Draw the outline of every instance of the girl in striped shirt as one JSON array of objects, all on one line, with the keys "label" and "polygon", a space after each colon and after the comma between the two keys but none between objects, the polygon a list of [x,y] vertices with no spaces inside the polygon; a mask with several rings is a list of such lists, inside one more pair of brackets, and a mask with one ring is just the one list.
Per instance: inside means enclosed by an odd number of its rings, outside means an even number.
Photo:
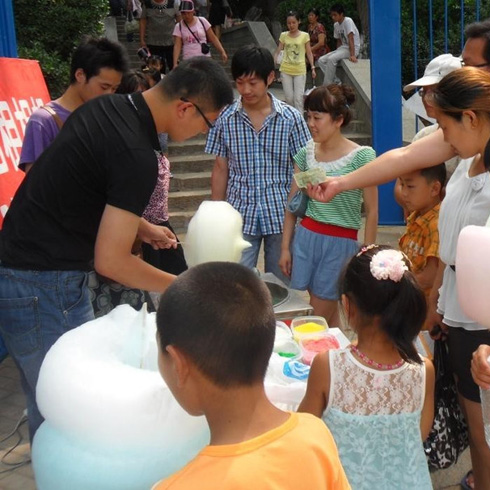
[{"label": "girl in striped shirt", "polygon": [[[357,236],[362,223],[361,208],[363,200],[366,217],[363,243],[368,244],[375,242],[378,222],[378,205],[377,186],[343,192],[326,204],[309,198],[306,215],[296,228],[296,217],[287,210],[285,216],[281,255],[279,264],[284,274],[291,277],[291,289],[308,290],[315,315],[323,316],[331,326],[340,326],[338,311],[338,280],[343,267],[359,248]],[[340,131],[352,120],[352,111],[350,107],[355,100],[354,92],[350,87],[334,84],[316,88],[305,98],[308,125],[313,137],[295,157],[295,173],[317,167],[322,169],[326,176],[340,176],[356,170],[375,158],[375,152],[371,147],[361,146],[345,137]],[[290,197],[299,189],[293,179]]]}]

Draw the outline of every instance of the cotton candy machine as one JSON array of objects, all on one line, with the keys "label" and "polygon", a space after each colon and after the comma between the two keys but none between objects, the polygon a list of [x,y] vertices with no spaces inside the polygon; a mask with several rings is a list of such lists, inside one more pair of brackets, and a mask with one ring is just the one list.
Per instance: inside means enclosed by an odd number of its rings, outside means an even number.
[{"label": "cotton candy machine", "polygon": [[282,286],[274,282],[264,281],[271,295],[272,299],[272,303],[274,307],[278,307],[284,303],[289,299],[289,292],[286,286]]},{"label": "cotton candy machine", "polygon": [[300,292],[289,288],[279,279],[273,273],[265,273],[260,276],[268,288],[271,294],[276,319],[281,320],[291,319],[300,316],[305,316],[313,314],[313,309],[306,299]]}]

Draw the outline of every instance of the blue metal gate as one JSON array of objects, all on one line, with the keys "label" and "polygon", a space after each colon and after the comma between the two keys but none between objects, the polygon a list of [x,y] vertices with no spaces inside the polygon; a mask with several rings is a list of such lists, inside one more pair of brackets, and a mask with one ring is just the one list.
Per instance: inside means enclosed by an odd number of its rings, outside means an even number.
[{"label": "blue metal gate", "polygon": [[13,15],[12,0],[2,0],[0,3],[0,57],[17,57],[17,48],[14,22]]},{"label": "blue metal gate", "polygon": [[[490,3],[476,0],[369,0],[370,28],[372,109],[373,146],[378,154],[402,145],[402,117],[400,101],[402,86],[420,77],[429,61],[440,54],[449,53],[458,56],[464,47],[464,28],[470,23],[490,16]],[[403,224],[402,211],[393,199],[393,182],[379,187],[380,225]]]}]

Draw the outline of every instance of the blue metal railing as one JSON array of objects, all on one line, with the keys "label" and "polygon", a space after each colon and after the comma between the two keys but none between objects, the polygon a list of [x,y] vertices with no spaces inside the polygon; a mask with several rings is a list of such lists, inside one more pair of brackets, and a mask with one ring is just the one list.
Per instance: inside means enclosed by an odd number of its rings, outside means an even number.
[{"label": "blue metal railing", "polygon": [[12,0],[2,0],[0,3],[0,57],[17,57],[17,48],[13,13]]}]

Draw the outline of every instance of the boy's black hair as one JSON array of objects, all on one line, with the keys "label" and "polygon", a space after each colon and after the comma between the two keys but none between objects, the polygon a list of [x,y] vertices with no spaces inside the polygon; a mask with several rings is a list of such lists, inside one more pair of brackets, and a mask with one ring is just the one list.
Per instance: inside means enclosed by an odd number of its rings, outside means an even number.
[{"label": "boy's black hair", "polygon": [[157,315],[158,339],[162,353],[166,356],[166,347],[171,344],[187,355],[203,375],[216,385],[224,388],[228,387],[249,386],[263,381],[272,351],[275,334],[275,319],[270,295],[266,286],[253,271],[241,265],[227,262],[210,262],[193,267],[178,277],[161,297]]},{"label": "boy's black hair", "polygon": [[159,85],[162,89],[164,96],[170,100],[174,100],[182,98],[186,98],[199,105],[204,112],[219,111],[225,106],[233,102],[233,91],[228,76],[221,65],[216,61],[208,57],[202,56],[197,56],[185,60],[167,74]]},{"label": "boy's black hair", "polygon": [[[381,328],[395,345],[402,358],[407,361],[417,363],[422,362],[413,343],[425,320],[427,308],[425,296],[411,272],[405,271],[401,280],[397,282],[389,279],[383,280],[376,279],[371,272],[370,266],[373,256],[382,250],[391,249],[391,247],[379,245],[365,251],[361,249],[359,254],[353,257],[347,265],[340,280],[339,285],[340,295],[345,294],[355,305],[361,317],[368,321],[374,317],[378,317]],[[410,269],[410,261],[405,257],[404,262]]]},{"label": "boy's black hair", "polygon": [[232,58],[231,67],[232,76],[234,80],[243,76],[255,75],[263,80],[267,85],[269,76],[274,70],[274,60],[270,51],[266,48],[254,45],[247,45],[238,49]]},{"label": "boy's black hair", "polygon": [[485,42],[485,44],[483,52],[483,56],[486,62],[490,63],[490,19],[486,19],[486,20],[469,24],[465,29],[465,35],[466,39],[483,39]]},{"label": "boy's black hair", "polygon": [[83,69],[87,81],[94,76],[97,76],[102,68],[113,69],[123,74],[128,70],[129,64],[128,56],[126,50],[120,43],[111,41],[105,38],[84,37],[80,45],[75,50],[72,56],[70,70],[70,85],[76,82],[75,72],[79,69]]},{"label": "boy's black hair", "polygon": [[343,5],[338,3],[335,4],[331,6],[329,12],[335,12],[342,15],[345,15],[345,10]]},{"label": "boy's black hair", "polygon": [[445,186],[447,177],[447,172],[445,163],[442,163],[431,167],[427,167],[420,170],[420,173],[426,180],[429,183],[436,181],[440,182],[441,186],[441,190]]}]

